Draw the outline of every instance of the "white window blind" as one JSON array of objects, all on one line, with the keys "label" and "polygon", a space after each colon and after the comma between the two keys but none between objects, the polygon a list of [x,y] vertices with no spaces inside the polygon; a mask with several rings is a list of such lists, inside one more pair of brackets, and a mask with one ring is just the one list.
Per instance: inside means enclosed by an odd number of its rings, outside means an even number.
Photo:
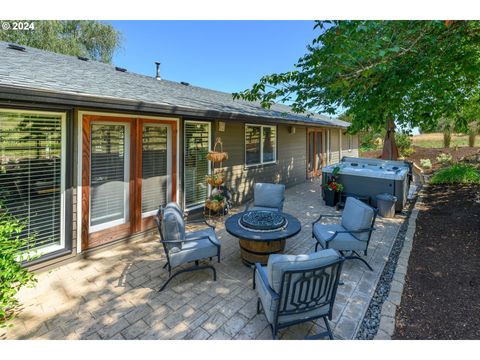
[{"label": "white window blind", "polygon": [[62,168],[62,130],[63,114],[53,114],[0,110],[0,201],[3,205],[1,211],[7,211],[26,226],[20,236],[32,238],[28,245],[28,249],[39,249],[41,254],[56,250],[63,247],[64,242],[62,238],[63,205],[62,200],[63,186],[62,177],[64,176]]},{"label": "white window blind", "polygon": [[96,231],[108,227],[126,222],[128,218],[128,192],[129,172],[128,149],[128,128],[126,124],[111,124],[91,123],[91,156],[90,179],[90,231]]},{"label": "white window blind", "polygon": [[168,201],[169,179],[171,175],[170,153],[169,134],[168,127],[164,125],[154,125],[148,124],[143,126],[142,163],[142,214],[149,214],[157,210],[160,205],[165,205]]},{"label": "white window blind", "polygon": [[209,163],[205,156],[208,154],[210,141],[210,125],[207,123],[191,122],[186,122],[184,131],[185,135],[185,186],[185,204],[187,208],[202,204],[205,200],[208,194],[208,187],[206,183],[206,177],[209,173]]}]

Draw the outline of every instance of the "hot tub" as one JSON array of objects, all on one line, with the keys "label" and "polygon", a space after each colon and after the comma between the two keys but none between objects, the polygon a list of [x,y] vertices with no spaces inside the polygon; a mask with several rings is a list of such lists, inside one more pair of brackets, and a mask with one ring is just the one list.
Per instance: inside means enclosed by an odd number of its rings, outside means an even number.
[{"label": "hot tub", "polygon": [[411,176],[411,164],[404,161],[397,161],[365,158],[343,157],[340,163],[330,165],[322,169],[322,182],[324,185],[335,167],[340,167],[338,180],[344,187],[344,192],[370,197],[372,206],[377,206],[375,196],[382,193],[386,193],[397,196],[396,211],[401,211],[407,202],[407,198]]}]

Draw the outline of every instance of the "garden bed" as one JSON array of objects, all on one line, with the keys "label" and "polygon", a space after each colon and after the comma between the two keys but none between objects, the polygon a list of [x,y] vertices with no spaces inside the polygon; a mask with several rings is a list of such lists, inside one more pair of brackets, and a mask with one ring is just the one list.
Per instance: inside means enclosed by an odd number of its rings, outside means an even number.
[{"label": "garden bed", "polygon": [[[452,156],[452,162],[456,163],[465,159],[476,158],[476,156],[480,155],[480,147],[458,147],[458,149],[452,148],[428,148],[413,146],[414,152],[406,159],[414,162],[420,166],[420,159],[429,159],[433,165],[433,169],[425,169],[425,174],[430,174],[442,166],[437,160],[438,156],[443,153],[448,154]],[[372,150],[374,151],[361,152],[360,157],[381,158],[382,150]]]},{"label": "garden bed", "polygon": [[417,220],[416,230],[400,307],[398,308],[396,316],[396,327],[393,339],[480,339],[480,303],[478,297],[480,293],[480,185],[464,186],[438,185],[428,187]]}]

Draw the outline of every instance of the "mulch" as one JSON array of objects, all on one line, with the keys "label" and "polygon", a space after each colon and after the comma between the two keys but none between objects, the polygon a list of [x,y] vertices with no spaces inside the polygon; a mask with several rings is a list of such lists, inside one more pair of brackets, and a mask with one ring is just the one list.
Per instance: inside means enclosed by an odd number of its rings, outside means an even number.
[{"label": "mulch", "polygon": [[401,304],[397,311],[394,339],[480,339],[480,185],[468,186],[437,185],[428,187],[417,220],[416,231],[409,262]]},{"label": "mulch", "polygon": [[[480,147],[437,148],[426,148],[413,146],[414,152],[409,156],[407,160],[415,162],[420,167],[420,159],[430,159],[432,165],[432,169],[425,169],[425,174],[430,174],[442,166],[443,165],[436,160],[440,154],[444,153],[452,155],[452,161],[456,163],[457,162],[472,159],[476,159],[480,154]],[[375,151],[361,152],[360,157],[380,158],[382,150],[373,150]]]}]

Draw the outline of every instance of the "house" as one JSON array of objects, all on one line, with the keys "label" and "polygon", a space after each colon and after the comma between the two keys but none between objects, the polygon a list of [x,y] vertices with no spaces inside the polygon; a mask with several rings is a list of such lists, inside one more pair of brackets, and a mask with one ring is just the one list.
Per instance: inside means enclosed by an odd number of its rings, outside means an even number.
[{"label": "house", "polygon": [[209,190],[205,183],[205,176],[212,170],[205,156],[216,137],[221,137],[225,151],[229,152],[229,159],[222,164],[227,172],[227,186],[233,190],[234,201],[239,204],[249,197],[254,182],[280,182],[289,186],[319,175],[321,166],[336,162],[344,155],[358,156],[358,138],[345,133],[348,123],[324,116],[295,114],[285,105],[276,105],[264,110],[259,103],[233,100],[231,94],[132,73],[128,70],[80,57],[61,55],[28,47],[22,47],[0,42],[0,196],[7,210],[18,218],[26,221],[25,235],[34,235],[30,245],[44,254],[32,264],[32,269],[52,266],[90,250],[147,234],[154,227],[153,216],[159,205],[174,200],[187,209],[201,209]]}]

